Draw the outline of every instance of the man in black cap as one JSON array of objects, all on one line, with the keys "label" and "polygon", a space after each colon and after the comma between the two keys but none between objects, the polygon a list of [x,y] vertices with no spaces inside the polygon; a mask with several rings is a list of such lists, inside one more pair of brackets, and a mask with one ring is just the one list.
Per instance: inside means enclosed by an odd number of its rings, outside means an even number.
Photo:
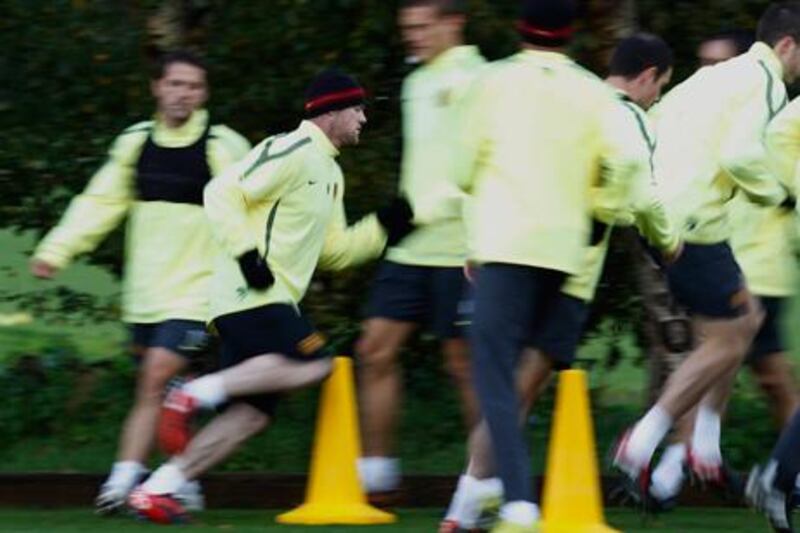
[{"label": "man in black cap", "polygon": [[[152,508],[169,507],[177,520],[185,518],[185,512],[171,496],[185,480],[194,479],[229,455],[248,438],[264,429],[273,417],[277,401],[276,394],[321,382],[331,370],[331,359],[324,338],[298,309],[316,266],[339,270],[380,256],[386,245],[397,241],[412,229],[410,222],[413,215],[407,202],[399,199],[348,227],[343,203],[344,177],[335,159],[341,147],[356,144],[366,119],[364,111],[365,92],[353,78],[332,69],[316,77],[307,91],[305,105],[306,118],[295,131],[266,138],[243,159],[211,182],[205,189],[205,210],[224,252],[218,259],[212,284],[211,310],[212,324],[222,339],[221,371],[203,376],[171,392],[163,404],[158,440],[165,452],[175,455],[130,496],[129,505],[144,518],[153,520]],[[198,409],[224,409],[192,439],[188,424]]]},{"label": "man in black cap", "polygon": [[530,482],[530,462],[518,422],[521,400],[515,386],[524,349],[534,343],[543,330],[566,277],[582,273],[593,235],[601,239],[603,231],[591,232],[593,218],[602,224],[629,222],[631,178],[649,165],[640,152],[641,138],[629,143],[628,128],[618,128],[621,109],[618,99],[604,82],[575,63],[563,52],[573,33],[576,5],[569,0],[526,0],[518,27],[523,42],[521,51],[509,59],[493,63],[477,81],[468,99],[465,122],[459,129],[462,140],[458,160],[464,165],[457,177],[462,188],[473,195],[470,237],[471,258],[477,265],[471,338],[475,383],[492,443],[492,459],[503,486],[505,501],[493,533],[531,533],[537,530],[539,511]]}]

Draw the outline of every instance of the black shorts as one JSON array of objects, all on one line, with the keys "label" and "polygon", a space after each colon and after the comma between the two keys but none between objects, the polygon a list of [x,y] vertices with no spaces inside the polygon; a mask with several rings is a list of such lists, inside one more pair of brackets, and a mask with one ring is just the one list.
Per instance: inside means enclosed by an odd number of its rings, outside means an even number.
[{"label": "black shorts", "polygon": [[781,328],[781,320],[785,306],[788,299],[779,297],[765,297],[761,296],[760,300],[765,312],[765,318],[752,344],[751,349],[746,361],[749,364],[753,364],[768,355],[787,351],[785,345]]},{"label": "black shorts", "polygon": [[556,370],[562,370],[570,368],[575,359],[578,346],[582,337],[585,324],[588,316],[589,308],[586,302],[572,296],[560,293],[552,303],[539,326],[537,332],[532,335],[530,346],[540,351],[552,360]]},{"label": "black shorts", "polygon": [[[280,354],[296,360],[308,361],[332,355],[325,346],[325,339],[299,310],[289,304],[273,304],[225,315],[214,319],[213,323],[221,338],[220,369],[232,367],[250,358],[267,354]],[[238,398],[273,417],[279,397],[277,394],[264,394]]]},{"label": "black shorts", "polygon": [[462,338],[464,333],[458,323],[458,306],[464,294],[467,284],[461,267],[432,267],[401,264],[388,261],[383,261],[378,270],[367,305],[365,314],[367,318],[381,318],[427,325],[430,331],[441,339]]},{"label": "black shorts", "polygon": [[690,314],[713,318],[730,319],[746,314],[748,302],[745,291],[746,287],[740,268],[728,244],[724,243],[701,245],[686,243],[681,257],[666,270],[670,290],[678,302],[687,308]]},{"label": "black shorts", "polygon": [[190,360],[201,359],[207,354],[209,345],[209,337],[204,322],[176,319],[155,323],[135,323],[130,326],[133,345],[143,348],[163,348],[176,353]]}]

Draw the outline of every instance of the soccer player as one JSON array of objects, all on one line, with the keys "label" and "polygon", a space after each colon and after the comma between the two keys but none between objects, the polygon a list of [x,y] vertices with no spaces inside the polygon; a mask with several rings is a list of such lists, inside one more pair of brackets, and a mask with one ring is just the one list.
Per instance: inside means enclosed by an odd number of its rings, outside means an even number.
[{"label": "soccer player", "polygon": [[746,30],[729,30],[716,33],[702,41],[697,51],[698,62],[700,66],[710,66],[724,61],[747,52],[754,42],[754,37],[752,33]]},{"label": "soccer player", "polygon": [[[731,204],[731,246],[750,289],[759,299],[765,311],[765,317],[755,337],[746,361],[757,383],[768,399],[776,423],[782,428],[788,424],[798,405],[798,393],[782,330],[782,319],[794,293],[797,270],[795,255],[798,243],[794,210],[778,207],[761,207],[750,202],[740,194]],[[716,464],[722,464],[719,418],[702,407],[695,415],[703,417],[713,416],[712,422],[692,426],[696,418],[687,416],[681,419],[676,432],[686,441],[669,445],[653,473],[650,493],[659,503],[658,507],[670,506],[681,490],[685,477],[684,468],[690,448],[694,457],[695,441],[712,449],[705,454],[715,458]],[[781,175],[781,181],[788,184],[795,183],[795,166],[800,158],[800,102],[795,101],[782,110],[767,127],[766,141],[774,171]],[[728,491],[733,490],[728,479],[716,480]],[[712,435],[702,433],[697,429],[704,427],[714,430]],[[722,476],[727,477],[729,473],[723,466]]]},{"label": "soccer player", "polygon": [[667,95],[658,109],[657,127],[656,172],[663,187],[665,204],[682,227],[687,245],[679,260],[666,271],[672,293],[692,314],[698,345],[671,377],[659,400],[620,441],[615,452],[614,464],[633,480],[640,497],[647,488],[649,464],[653,453],[676,419],[699,402],[699,413],[695,425],[692,454],[693,468],[709,480],[719,476],[721,460],[715,452],[718,446],[708,444],[718,433],[720,411],[726,403],[732,381],[762,321],[762,311],[748,288],[728,243],[731,236],[727,204],[738,190],[756,204],[779,205],[787,199],[786,187],[772,174],[763,138],[767,124],[786,103],[786,90],[783,81],[792,82],[800,73],[800,1],[771,4],[759,22],[757,41],[747,53],[713,67],[701,69]]},{"label": "soccer player", "polygon": [[[179,517],[185,513],[173,497],[179,487],[224,459],[248,438],[265,428],[274,416],[278,393],[316,384],[327,376],[332,366],[324,339],[298,307],[317,265],[337,270],[378,257],[387,243],[395,243],[413,228],[409,222],[413,216],[407,201],[399,199],[348,228],[343,204],[344,180],[336,159],[342,147],[357,144],[366,119],[364,111],[364,91],[352,77],[332,69],[317,76],[306,93],[306,119],[293,131],[266,138],[243,159],[205,187],[205,210],[224,249],[215,267],[211,305],[212,326],[219,332],[223,346],[222,371],[203,376],[171,392],[164,403],[158,438],[164,450],[176,455],[152,474],[129,498],[130,505],[144,517],[159,502],[172,506]],[[191,439],[188,424],[197,409],[221,409],[219,414]]]},{"label": "soccer player", "polygon": [[374,281],[357,350],[360,361],[360,398],[364,456],[359,462],[360,476],[367,492],[383,492],[396,489],[400,478],[399,460],[393,457],[393,436],[396,429],[402,391],[402,376],[398,358],[401,348],[420,325],[425,325],[439,339],[447,370],[461,396],[464,418],[469,428],[475,423],[477,407],[469,376],[469,361],[467,345],[463,332],[457,325],[457,309],[466,287],[462,269],[467,254],[461,204],[463,194],[454,184],[453,146],[456,132],[455,122],[465,93],[484,62],[476,47],[464,45],[463,31],[466,20],[466,2],[462,0],[402,0],[397,21],[410,58],[422,64],[404,80],[402,92],[403,142],[400,189],[414,207],[417,229],[405,239],[389,249]]},{"label": "soccer player", "polygon": [[[211,177],[246,154],[251,145],[227,126],[213,125],[204,106],[208,97],[207,69],[197,57],[185,52],[171,52],[161,59],[150,86],[157,105],[154,119],[129,126],[114,142],[105,163],[92,178],[83,193],[74,198],[59,224],[45,237],[34,252],[30,270],[37,277],[51,279],[77,255],[91,251],[128,215],[123,286],[122,320],[130,326],[134,354],[139,368],[134,402],[122,429],[117,459],[96,500],[97,512],[105,515],[123,505],[128,494],[144,474],[154,438],[160,405],[168,381],[189,369],[191,360],[203,354],[206,341],[205,322],[208,316],[208,296],[215,246],[202,207],[203,189]],[[187,485],[186,495],[196,494],[198,486]]]},{"label": "soccer player", "polygon": [[632,143],[626,130],[616,127],[621,105],[607,85],[563,54],[572,34],[577,9],[574,2],[565,0],[526,0],[518,26],[523,42],[520,53],[492,65],[476,82],[469,96],[464,122],[458,131],[461,136],[459,184],[474,197],[470,228],[470,258],[478,264],[475,287],[475,309],[471,334],[475,384],[492,443],[494,464],[504,487],[505,501],[494,532],[534,532],[538,519],[538,506],[533,503],[529,461],[518,423],[520,402],[515,385],[515,374],[525,345],[540,332],[567,276],[581,273],[591,235],[592,217],[610,225],[631,214],[627,211],[631,175],[641,169],[640,133]]},{"label": "soccer player", "polygon": [[[658,98],[662,89],[670,80],[674,58],[668,45],[656,35],[639,33],[621,41],[612,56],[607,83],[615,89],[619,100],[619,116],[615,127],[627,134],[630,144],[638,149],[640,162],[639,172],[630,175],[630,207],[640,231],[653,245],[670,257],[676,255],[680,248],[680,240],[657,197],[651,162],[655,139],[645,112]],[[524,406],[522,419],[545,388],[554,370],[567,369],[572,365],[607,252],[610,231],[603,229],[599,243],[586,251],[584,263],[579,273],[568,278],[549,313],[543,320],[540,332],[532,338],[519,364],[517,382]],[[486,424],[480,424],[470,437],[470,457],[466,473],[461,478],[446,516],[440,527],[440,533],[452,533],[475,528],[482,507],[488,502],[497,501],[502,495],[502,486],[494,471]]]}]

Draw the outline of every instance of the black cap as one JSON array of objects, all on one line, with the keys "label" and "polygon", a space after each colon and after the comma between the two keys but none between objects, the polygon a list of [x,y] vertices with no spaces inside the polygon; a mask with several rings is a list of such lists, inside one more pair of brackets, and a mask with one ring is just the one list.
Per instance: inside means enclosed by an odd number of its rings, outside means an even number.
[{"label": "black cap", "polygon": [[517,28],[524,41],[534,45],[548,47],[559,47],[568,43],[574,32],[574,23],[577,16],[577,8],[575,0],[523,0],[521,17],[517,24]]},{"label": "black cap", "polygon": [[311,83],[306,91],[305,98],[305,113],[307,118],[312,118],[328,112],[364,104],[366,95],[365,91],[354,78],[336,69],[328,69],[319,74]]}]

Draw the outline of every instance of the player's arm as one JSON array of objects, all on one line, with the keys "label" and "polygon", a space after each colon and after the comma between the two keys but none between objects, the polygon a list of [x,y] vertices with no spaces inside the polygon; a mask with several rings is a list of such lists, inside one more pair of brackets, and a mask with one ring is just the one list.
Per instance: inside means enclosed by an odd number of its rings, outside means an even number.
[{"label": "player's arm", "polygon": [[277,157],[271,152],[273,139],[269,138],[261,143],[239,162],[231,166],[209,182],[204,191],[204,210],[211,224],[212,232],[225,251],[238,261],[243,275],[250,286],[256,289],[266,289],[275,281],[258,247],[257,236],[251,231],[248,219],[248,205],[272,199],[277,199],[297,178],[298,157],[291,155]]},{"label": "player's arm", "polygon": [[50,277],[68,265],[75,256],[91,251],[119,224],[134,201],[133,184],[133,154],[139,146],[130,136],[136,133],[120,135],[109,150],[108,158],[102,166],[92,177],[83,192],[73,198],[57,226],[52,229],[38,245],[33,255],[31,268],[34,274],[40,277]]},{"label": "player's arm", "polygon": [[211,134],[214,145],[214,150],[212,151],[210,161],[213,173],[215,175],[223,171],[231,165],[245,157],[250,151],[252,147],[249,141],[241,135],[227,126],[221,125],[217,125],[212,128]]},{"label": "player's arm", "polygon": [[738,98],[728,110],[728,121],[725,125],[719,153],[720,166],[724,169],[735,183],[752,202],[762,205],[779,205],[787,198],[787,187],[777,179],[771,166],[764,141],[765,127],[770,118],[770,110],[764,94],[765,88],[756,86]]},{"label": "player's arm", "polygon": [[337,195],[333,212],[326,231],[325,239],[318,264],[320,268],[327,270],[340,270],[363,263],[380,256],[387,244],[387,233],[376,214],[369,214],[353,224],[348,226],[344,207],[342,187],[337,187]]},{"label": "player's arm", "polygon": [[800,97],[789,103],[769,124],[765,138],[767,150],[772,168],[780,182],[795,196],[800,179]]},{"label": "player's arm", "polygon": [[605,225],[630,225],[634,223],[634,216],[631,208],[630,199],[632,187],[637,175],[646,172],[650,164],[647,153],[641,149],[641,134],[630,119],[630,112],[610,95],[607,102],[605,98],[599,102],[599,111],[600,170],[597,181],[591,189],[591,208],[594,219]]}]

